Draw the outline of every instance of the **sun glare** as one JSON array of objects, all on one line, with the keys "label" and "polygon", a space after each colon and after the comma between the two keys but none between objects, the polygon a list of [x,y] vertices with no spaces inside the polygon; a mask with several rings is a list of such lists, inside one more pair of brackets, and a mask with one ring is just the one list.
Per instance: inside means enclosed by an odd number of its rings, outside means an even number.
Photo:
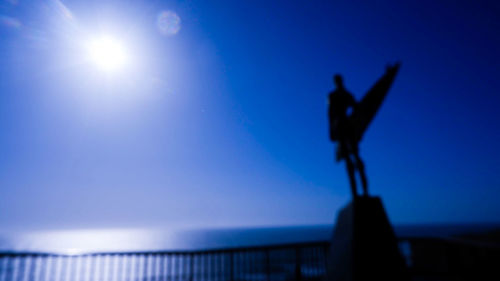
[{"label": "sun glare", "polygon": [[88,51],[89,59],[99,68],[104,71],[109,72],[114,72],[119,70],[123,68],[127,63],[129,58],[125,48],[122,43],[118,40],[114,38],[107,36],[96,38],[90,41],[88,45]]}]

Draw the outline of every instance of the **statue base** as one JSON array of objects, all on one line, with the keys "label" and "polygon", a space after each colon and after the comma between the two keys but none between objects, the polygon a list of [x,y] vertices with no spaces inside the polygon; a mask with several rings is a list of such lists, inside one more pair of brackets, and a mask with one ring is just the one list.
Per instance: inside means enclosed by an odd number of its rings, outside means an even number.
[{"label": "statue base", "polygon": [[339,212],[331,243],[329,264],[327,270],[327,280],[344,281],[352,281],[376,280],[395,281],[410,280],[404,259],[399,251],[398,242],[388,219],[380,197],[361,196],[356,198]]}]

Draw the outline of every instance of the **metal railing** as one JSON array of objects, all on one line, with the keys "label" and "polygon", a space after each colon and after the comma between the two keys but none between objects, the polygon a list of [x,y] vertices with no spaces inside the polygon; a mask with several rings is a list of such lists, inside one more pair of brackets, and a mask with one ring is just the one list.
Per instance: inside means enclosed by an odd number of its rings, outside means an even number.
[{"label": "metal railing", "polygon": [[484,243],[460,239],[448,238],[438,238],[423,237],[419,238],[400,238],[400,248],[405,258],[411,275],[420,280],[475,280],[500,280],[500,245],[492,243]]},{"label": "metal railing", "polygon": [[207,280],[235,281],[252,280],[260,281],[269,280],[319,280],[325,274],[326,262],[326,255],[329,244],[324,242],[288,245],[196,251],[167,252],[98,253],[77,255],[70,255],[31,253],[0,253],[0,281],[22,280],[27,281],[104,281],[141,280],[159,281],[168,280],[184,280],[188,281]]},{"label": "metal railing", "polygon": [[[163,281],[183,280],[188,281],[209,280],[232,281],[284,281],[288,280],[303,281],[322,280],[326,273],[329,247],[329,242],[315,242],[284,245],[277,245],[258,247],[248,247],[194,251],[185,251],[98,253],[71,255],[40,253],[0,253],[0,281],[122,281],[126,280]],[[433,238],[401,238],[400,248],[411,273],[415,278],[457,280],[476,280],[478,272],[486,273],[494,279],[481,279],[483,280],[500,280],[497,268],[500,264],[500,247],[457,240]]]}]

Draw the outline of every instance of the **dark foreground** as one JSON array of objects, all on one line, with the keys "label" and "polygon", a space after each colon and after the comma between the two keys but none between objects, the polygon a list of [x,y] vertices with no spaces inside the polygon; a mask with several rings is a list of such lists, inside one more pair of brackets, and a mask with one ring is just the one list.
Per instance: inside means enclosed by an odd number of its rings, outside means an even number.
[{"label": "dark foreground", "polygon": [[[134,252],[97,253],[74,255],[19,252],[0,252],[0,281],[20,280],[57,281],[83,280],[87,281],[122,280],[228,280],[322,280],[325,276],[329,242],[313,242],[282,245],[219,249],[200,251]],[[414,280],[500,280],[500,247],[488,242],[453,238],[401,238],[399,245]]]}]

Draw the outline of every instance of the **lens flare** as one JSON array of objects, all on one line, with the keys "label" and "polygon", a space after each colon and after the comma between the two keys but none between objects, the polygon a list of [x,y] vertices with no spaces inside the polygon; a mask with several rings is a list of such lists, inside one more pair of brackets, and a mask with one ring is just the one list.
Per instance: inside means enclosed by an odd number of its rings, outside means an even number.
[{"label": "lens flare", "polygon": [[0,23],[5,26],[7,27],[14,28],[18,29],[22,27],[22,25],[21,21],[16,18],[11,17],[2,15],[0,15]]},{"label": "lens flare", "polygon": [[159,31],[164,35],[174,35],[178,33],[181,27],[181,20],[179,16],[174,12],[170,11],[163,11],[158,15],[157,20],[157,26]]}]

